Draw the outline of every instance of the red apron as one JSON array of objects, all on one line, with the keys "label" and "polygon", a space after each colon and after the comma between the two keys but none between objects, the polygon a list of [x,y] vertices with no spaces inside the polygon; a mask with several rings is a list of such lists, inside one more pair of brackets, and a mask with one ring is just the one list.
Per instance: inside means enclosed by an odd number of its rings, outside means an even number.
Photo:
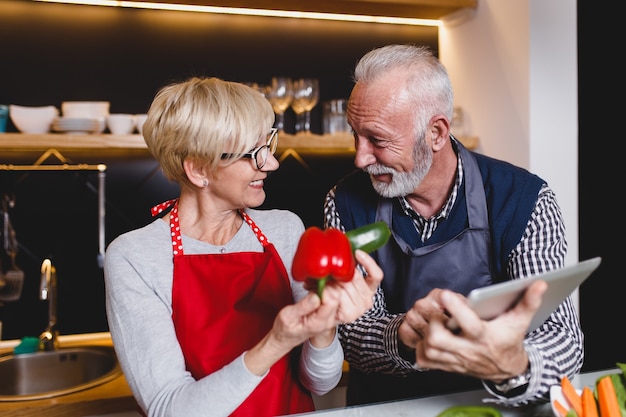
[{"label": "red apron", "polygon": [[[252,229],[264,248],[264,252],[243,252],[237,253],[184,255],[179,225],[177,200],[171,200],[153,208],[156,214],[173,203],[170,218],[174,258],[172,305],[173,311],[172,316],[178,340],[184,354],[187,368],[197,380],[220,369],[254,346],[269,332],[280,309],[293,302],[288,274],[275,248],[245,212],[240,212],[244,220]],[[290,355],[286,355],[270,368],[269,373],[248,397],[231,415],[236,416],[273,416],[315,411],[311,394],[298,383],[297,368]]]}]

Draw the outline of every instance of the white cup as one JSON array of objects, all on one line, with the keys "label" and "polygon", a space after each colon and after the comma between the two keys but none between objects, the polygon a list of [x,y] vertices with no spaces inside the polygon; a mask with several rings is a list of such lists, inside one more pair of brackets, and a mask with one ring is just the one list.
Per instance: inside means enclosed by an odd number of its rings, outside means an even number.
[{"label": "white cup", "polygon": [[144,123],[148,116],[147,114],[136,114],[135,117],[137,133],[142,134],[142,128]]},{"label": "white cup", "polygon": [[106,118],[107,127],[112,134],[119,135],[131,134],[134,130],[136,121],[135,116],[131,114],[115,113],[113,114],[109,114]]}]

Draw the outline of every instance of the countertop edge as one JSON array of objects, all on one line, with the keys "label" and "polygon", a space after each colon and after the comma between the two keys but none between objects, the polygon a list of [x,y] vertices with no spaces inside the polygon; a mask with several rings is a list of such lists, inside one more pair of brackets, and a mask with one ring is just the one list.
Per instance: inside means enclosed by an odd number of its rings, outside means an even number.
[{"label": "countertop edge", "polygon": [[[63,335],[59,335],[58,339],[60,344],[66,343],[81,342],[79,343],[94,341],[101,341],[104,339],[110,339],[110,332],[97,332],[95,333],[75,334]],[[8,339],[6,340],[0,340],[0,349],[13,348],[19,344],[22,341],[18,339]]]}]

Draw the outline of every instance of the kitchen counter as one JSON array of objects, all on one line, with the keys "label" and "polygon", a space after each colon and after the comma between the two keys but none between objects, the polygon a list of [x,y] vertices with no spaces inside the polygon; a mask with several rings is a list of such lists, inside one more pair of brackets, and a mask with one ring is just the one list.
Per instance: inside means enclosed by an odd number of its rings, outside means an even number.
[{"label": "kitchen counter", "polygon": [[[297,414],[299,416],[330,417],[405,417],[409,416],[420,417],[434,417],[449,407],[456,406],[491,405],[482,403],[482,399],[487,397],[485,390],[478,390],[460,393],[384,403],[363,406],[359,406]],[[541,405],[518,408],[511,408],[497,407],[504,417],[554,417],[549,402]],[[575,387],[579,389],[585,386],[594,387],[596,379],[603,375],[620,372],[617,368],[608,370],[598,371],[577,375],[572,382]]]},{"label": "kitchen counter", "polygon": [[[139,417],[138,406],[123,375],[93,388],[75,393],[47,399],[37,400],[6,402],[0,401],[0,416],[5,417],[29,417],[33,416],[60,417]],[[58,336],[60,347],[91,346],[113,346],[109,332],[97,333]],[[19,344],[21,340],[0,340],[0,355],[12,352],[13,348]],[[334,397],[325,399],[316,399],[319,408],[330,408],[335,401]],[[339,387],[344,387],[346,382],[348,367],[344,362],[344,375],[339,383]],[[341,395],[344,391],[340,388],[336,395]]]},{"label": "kitchen counter", "polygon": [[[137,404],[134,399],[125,379],[122,375],[110,381],[89,389],[48,399],[8,402],[0,402],[0,414],[4,417],[28,417],[32,416],[61,417],[78,417],[137,410]],[[112,346],[110,334],[106,333],[59,336],[60,347],[69,347],[90,345],[101,346]],[[0,355],[10,352],[20,341],[9,340],[0,342]]]},{"label": "kitchen counter", "polygon": [[[0,414],[4,417],[28,417],[32,416],[61,417],[104,416],[111,417],[135,415],[137,405],[123,375],[111,381],[90,389],[76,393],[43,400],[8,402],[0,402]],[[378,417],[382,415],[390,417],[420,416],[432,417],[449,407],[457,405],[483,405],[482,400],[486,395],[484,389],[453,394],[361,406],[334,408],[308,413],[297,414],[297,416],[332,417]],[[62,347],[89,345],[111,346],[110,333],[94,333],[92,334],[60,336],[60,343]],[[499,407],[504,417],[553,417],[550,404],[544,404],[539,406],[511,409]],[[593,387],[597,378],[602,375],[619,372],[616,368],[577,375],[572,381],[576,388],[587,386]],[[10,352],[20,341],[0,341],[0,354]]]}]

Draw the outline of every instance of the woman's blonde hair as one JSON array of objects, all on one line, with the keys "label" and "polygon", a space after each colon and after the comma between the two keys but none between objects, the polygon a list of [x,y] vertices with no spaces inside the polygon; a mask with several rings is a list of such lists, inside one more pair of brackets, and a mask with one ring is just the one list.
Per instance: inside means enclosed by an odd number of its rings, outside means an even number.
[{"label": "woman's blonde hair", "polygon": [[[214,171],[220,162],[222,153],[245,153],[256,147],[259,139],[267,137],[275,117],[272,107],[259,91],[240,83],[225,81],[214,77],[208,78],[193,77],[183,82],[171,84],[162,88],[156,95],[148,112],[148,116],[143,127],[143,136],[149,150],[159,163],[164,174],[168,179],[182,185],[190,184],[183,167],[184,159],[191,158],[204,165],[208,172]],[[223,163],[232,163],[238,159],[229,159]]]}]

